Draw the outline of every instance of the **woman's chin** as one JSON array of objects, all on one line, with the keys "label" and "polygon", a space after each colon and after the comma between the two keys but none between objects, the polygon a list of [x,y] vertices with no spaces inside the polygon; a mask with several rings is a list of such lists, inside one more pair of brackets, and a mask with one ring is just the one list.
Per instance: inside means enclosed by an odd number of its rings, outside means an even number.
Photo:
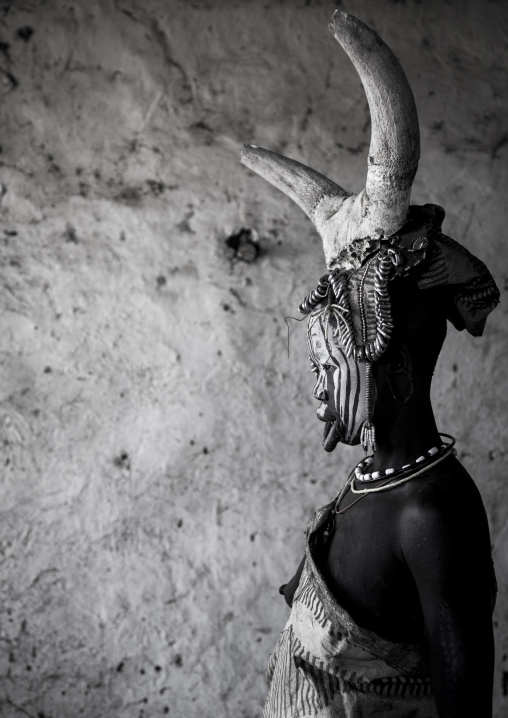
[{"label": "woman's chin", "polygon": [[354,438],[348,441],[344,441],[343,439],[343,443],[348,443],[346,444],[352,446],[356,446],[360,445],[361,441],[360,440],[360,431]]}]

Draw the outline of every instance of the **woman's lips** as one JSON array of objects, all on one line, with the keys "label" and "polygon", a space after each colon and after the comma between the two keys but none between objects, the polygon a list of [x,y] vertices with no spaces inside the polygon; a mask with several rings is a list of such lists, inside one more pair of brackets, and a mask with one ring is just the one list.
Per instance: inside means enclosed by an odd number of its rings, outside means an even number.
[{"label": "woman's lips", "polygon": [[328,452],[332,452],[335,448],[341,439],[341,435],[337,427],[336,423],[331,421],[327,421],[324,428],[323,439],[323,446],[324,450]]}]

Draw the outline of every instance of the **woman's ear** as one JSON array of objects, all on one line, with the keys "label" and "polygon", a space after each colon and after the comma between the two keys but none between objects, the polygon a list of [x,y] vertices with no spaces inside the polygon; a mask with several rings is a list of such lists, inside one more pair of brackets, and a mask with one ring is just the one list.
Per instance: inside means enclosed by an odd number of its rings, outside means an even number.
[{"label": "woman's ear", "polygon": [[387,364],[386,379],[389,387],[394,399],[398,404],[404,405],[412,398],[414,387],[411,356],[408,350],[404,345],[400,345],[394,352]]},{"label": "woman's ear", "polygon": [[408,373],[411,369],[411,361],[409,353],[404,345],[400,345],[394,352],[387,364],[387,371],[388,375],[395,374],[399,375]]}]

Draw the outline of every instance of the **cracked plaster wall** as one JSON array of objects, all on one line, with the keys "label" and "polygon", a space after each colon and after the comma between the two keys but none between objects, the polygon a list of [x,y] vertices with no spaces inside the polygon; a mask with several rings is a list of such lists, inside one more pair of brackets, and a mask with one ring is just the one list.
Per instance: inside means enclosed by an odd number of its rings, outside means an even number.
[{"label": "cracked plaster wall", "polygon": [[[250,140],[302,160],[356,192],[364,182],[369,133],[367,104],[354,68],[326,29],[335,3],[322,1],[179,2],[175,0],[5,1],[0,2],[1,188],[0,437],[2,448],[0,547],[0,715],[46,718],[259,716],[265,692],[264,665],[288,614],[276,588],[293,573],[303,549],[303,531],[310,513],[334,494],[359,451],[343,448],[328,456],[321,450],[302,325],[291,325],[291,358],[287,358],[284,322],[325,269],[320,243],[309,222],[292,203],[239,165],[240,143]],[[401,60],[414,89],[421,122],[422,158],[412,201],[440,203],[448,210],[444,229],[487,262],[502,290],[508,281],[506,242],[507,151],[506,2],[350,0],[346,8],[377,29]],[[433,392],[440,428],[457,436],[460,455],[481,489],[489,516],[500,588],[496,619],[498,649],[494,691],[497,717],[507,714],[508,489],[504,475],[506,440],[506,304],[504,297],[479,340],[450,331]],[[242,225],[258,231],[261,253],[252,263],[240,261],[223,240]]]}]

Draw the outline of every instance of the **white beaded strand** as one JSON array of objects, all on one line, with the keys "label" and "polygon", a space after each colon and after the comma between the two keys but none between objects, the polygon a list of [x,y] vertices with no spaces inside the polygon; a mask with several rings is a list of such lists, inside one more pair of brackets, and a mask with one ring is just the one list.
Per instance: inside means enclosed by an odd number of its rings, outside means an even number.
[{"label": "white beaded strand", "polygon": [[355,489],[354,484],[354,477],[350,484],[351,492],[355,494],[365,494],[379,492],[388,490],[409,481],[426,472],[441,462],[453,453],[454,450],[452,447],[437,459],[420,470],[401,479],[378,487],[362,489]]},{"label": "white beaded strand", "polygon": [[441,434],[451,439],[451,443],[447,444],[443,444],[439,447],[433,447],[426,452],[426,454],[417,458],[414,464],[406,464],[399,469],[389,468],[383,471],[378,471],[370,473],[362,473],[362,469],[372,465],[373,457],[367,457],[358,464],[354,471],[355,479],[360,482],[371,482],[392,474],[398,474],[415,468],[424,461],[429,461],[432,457],[451,448],[453,455],[458,454],[454,448],[455,439],[447,434]]}]

